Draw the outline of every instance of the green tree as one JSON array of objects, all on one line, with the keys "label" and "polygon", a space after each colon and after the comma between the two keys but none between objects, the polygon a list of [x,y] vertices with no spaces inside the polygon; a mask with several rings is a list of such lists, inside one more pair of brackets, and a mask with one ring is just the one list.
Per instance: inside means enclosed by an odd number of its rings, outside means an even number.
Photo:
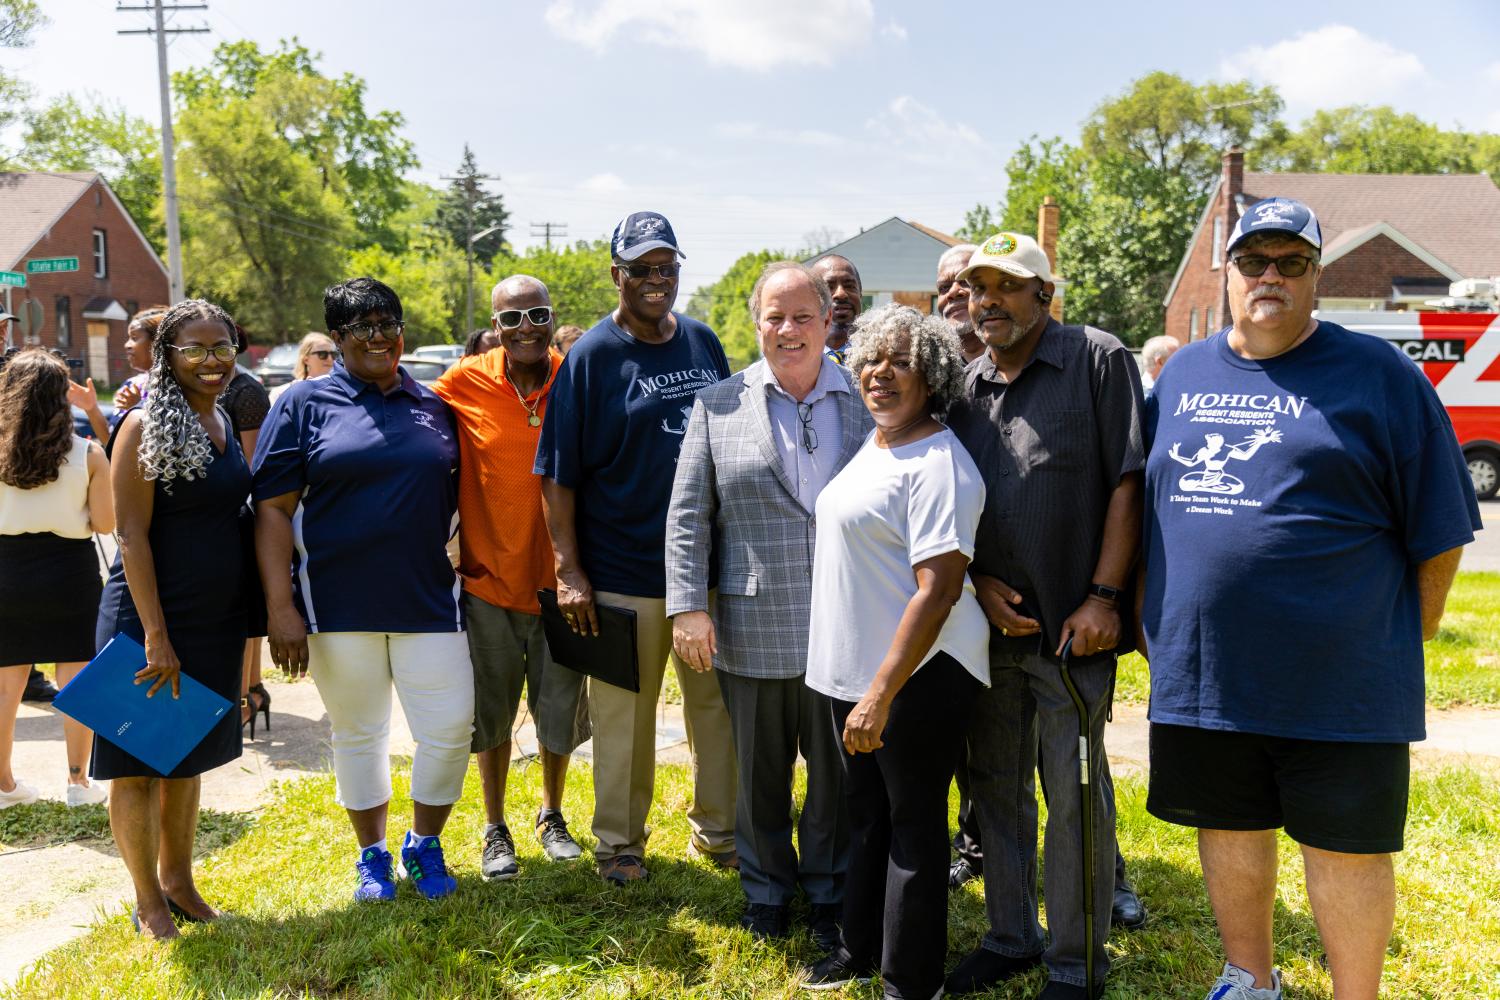
[{"label": "green tree", "polygon": [[321,291],[339,277],[355,230],[349,206],[325,178],[312,156],[292,148],[279,136],[277,119],[267,104],[275,105],[275,93],[268,88],[249,98],[229,97],[221,107],[195,101],[180,114],[177,129],[182,142],[179,158],[179,189],[184,211],[184,266],[190,293],[222,302],[251,333],[288,341],[322,325]]},{"label": "green tree", "polygon": [[548,287],[559,326],[569,324],[589,328],[618,305],[618,294],[610,275],[611,258],[608,240],[601,239],[593,241],[578,240],[572,247],[555,247],[533,246],[519,256],[508,254],[498,255],[485,279],[486,284],[476,289],[477,313],[487,317],[490,291],[501,279],[516,274],[527,274],[541,281]]},{"label": "green tree", "polygon": [[1275,149],[1274,162],[1279,169],[1300,172],[1363,173],[1464,173],[1482,170],[1482,136],[1447,131],[1414,115],[1397,112],[1389,106],[1368,107],[1350,106],[1314,112]]},{"label": "green tree", "polygon": [[456,176],[437,204],[433,223],[462,254],[469,236],[497,226],[495,231],[473,242],[475,259],[483,267],[489,267],[496,255],[509,248],[506,237],[509,215],[504,206],[502,196],[490,193],[484,186],[485,179],[469,146],[465,143],[462,161]]},{"label": "green tree", "polygon": [[356,249],[349,254],[345,270],[346,275],[374,277],[392,287],[401,298],[406,326],[405,342],[408,349],[424,344],[452,342],[462,340],[457,335],[461,330],[466,270],[464,257],[444,240],[430,239],[423,243],[416,243],[398,253],[377,245]]},{"label": "green tree", "polygon": [[376,243],[399,250],[400,242],[387,223],[403,207],[406,188],[401,175],[419,165],[410,142],[398,135],[405,119],[396,111],[369,112],[364,103],[366,85],[361,78],[347,73],[336,79],[324,76],[317,68],[318,56],[293,39],[273,51],[263,51],[253,40],[220,43],[209,67],[173,73],[173,88],[185,109],[223,107],[232,102],[258,99],[279,146],[301,155],[316,171],[322,186],[349,204],[355,223],[351,236],[358,246]]},{"label": "green tree", "polygon": [[1283,102],[1273,87],[1257,88],[1247,81],[1195,85],[1173,74],[1157,71],[1132,82],[1122,95],[1102,102],[1082,125],[1082,147],[1091,159],[1119,158],[1146,165],[1162,176],[1182,176],[1205,194],[1220,171],[1222,151],[1232,146],[1242,147],[1251,159],[1263,147],[1274,148],[1283,138],[1286,129],[1280,118]]},{"label": "green tree", "polygon": [[144,119],[130,116],[122,105],[108,103],[93,96],[83,102],[72,95],[63,95],[41,109],[27,114],[20,161],[28,169],[71,171],[98,170],[159,253],[165,253],[165,238],[161,204],[161,162],[159,129]]},{"label": "green tree", "polygon": [[775,250],[762,250],[743,254],[715,283],[699,287],[689,299],[685,312],[709,325],[718,335],[732,366],[737,370],[760,357],[757,332],[751,320],[748,305],[749,296],[761,272],[768,263],[788,258],[786,252]]},{"label": "green tree", "polygon": [[[30,44],[32,36],[46,21],[36,0],[0,0],[0,49],[25,47]],[[31,93],[30,89],[22,80],[0,71],[0,133],[18,120]],[[0,149],[0,165],[6,164],[10,158],[4,149]]]}]

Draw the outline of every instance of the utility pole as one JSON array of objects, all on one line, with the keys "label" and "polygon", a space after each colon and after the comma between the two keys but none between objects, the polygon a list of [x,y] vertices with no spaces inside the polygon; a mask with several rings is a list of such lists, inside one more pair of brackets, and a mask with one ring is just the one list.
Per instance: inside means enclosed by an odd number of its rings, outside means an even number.
[{"label": "utility pole", "polygon": [[206,26],[168,29],[165,25],[165,13],[187,10],[208,10],[206,3],[164,5],[162,0],[153,0],[149,5],[133,6],[117,5],[117,12],[153,12],[155,24],[153,28],[120,30],[119,35],[154,34],[157,53],[161,116],[165,221],[168,245],[168,263],[170,286],[170,305],[185,299],[185,288],[182,259],[169,76],[167,60],[167,34],[206,33],[211,30]]},{"label": "utility pole", "polygon": [[552,248],[552,238],[554,234],[561,238],[567,235],[566,231],[567,223],[545,222],[531,222],[531,238],[543,237],[545,247],[549,252]]}]

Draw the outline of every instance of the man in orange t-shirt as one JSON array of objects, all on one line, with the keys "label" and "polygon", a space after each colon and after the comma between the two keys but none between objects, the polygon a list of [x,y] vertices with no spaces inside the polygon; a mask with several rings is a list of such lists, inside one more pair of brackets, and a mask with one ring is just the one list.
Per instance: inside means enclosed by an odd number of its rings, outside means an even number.
[{"label": "man in orange t-shirt", "polygon": [[513,729],[524,683],[528,706],[535,723],[543,770],[543,802],[535,824],[538,837],[552,861],[573,860],[581,854],[560,810],[570,753],[591,734],[582,675],[551,661],[543,634],[537,590],[555,586],[553,553],[543,514],[539,477],[532,470],[547,399],[563,357],[550,349],[555,322],[547,287],[535,278],[515,274],[494,286],[492,324],[500,339],[500,348],[462,359],[432,386],[456,415],[461,453],[459,488],[460,562],[468,640],[475,673],[475,722],[471,750],[477,754],[487,820],[481,870],[488,879],[506,879],[518,874],[514,843],[505,821],[504,800]]}]

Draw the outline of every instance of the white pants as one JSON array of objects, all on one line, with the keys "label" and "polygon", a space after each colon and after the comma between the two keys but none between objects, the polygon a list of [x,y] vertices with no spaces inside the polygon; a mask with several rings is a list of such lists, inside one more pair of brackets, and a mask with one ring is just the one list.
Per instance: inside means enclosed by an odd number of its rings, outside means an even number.
[{"label": "white pants", "polygon": [[308,635],[310,672],[330,718],[338,803],[349,810],[376,808],[391,799],[389,728],[393,682],[416,746],[411,777],[411,799],[433,807],[453,804],[460,797],[467,768],[474,713],[474,681],[466,635],[462,632],[430,633],[333,632]]}]

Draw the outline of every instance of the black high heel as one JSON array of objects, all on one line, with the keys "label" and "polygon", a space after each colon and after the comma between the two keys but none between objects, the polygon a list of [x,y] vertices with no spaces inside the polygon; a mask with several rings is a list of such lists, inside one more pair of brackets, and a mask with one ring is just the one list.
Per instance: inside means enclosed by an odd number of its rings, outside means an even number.
[{"label": "black high heel", "polygon": [[258,682],[250,686],[248,690],[250,694],[259,696],[260,701],[257,711],[264,716],[264,726],[268,733],[271,729],[269,710],[271,702],[271,696],[262,683]]}]

